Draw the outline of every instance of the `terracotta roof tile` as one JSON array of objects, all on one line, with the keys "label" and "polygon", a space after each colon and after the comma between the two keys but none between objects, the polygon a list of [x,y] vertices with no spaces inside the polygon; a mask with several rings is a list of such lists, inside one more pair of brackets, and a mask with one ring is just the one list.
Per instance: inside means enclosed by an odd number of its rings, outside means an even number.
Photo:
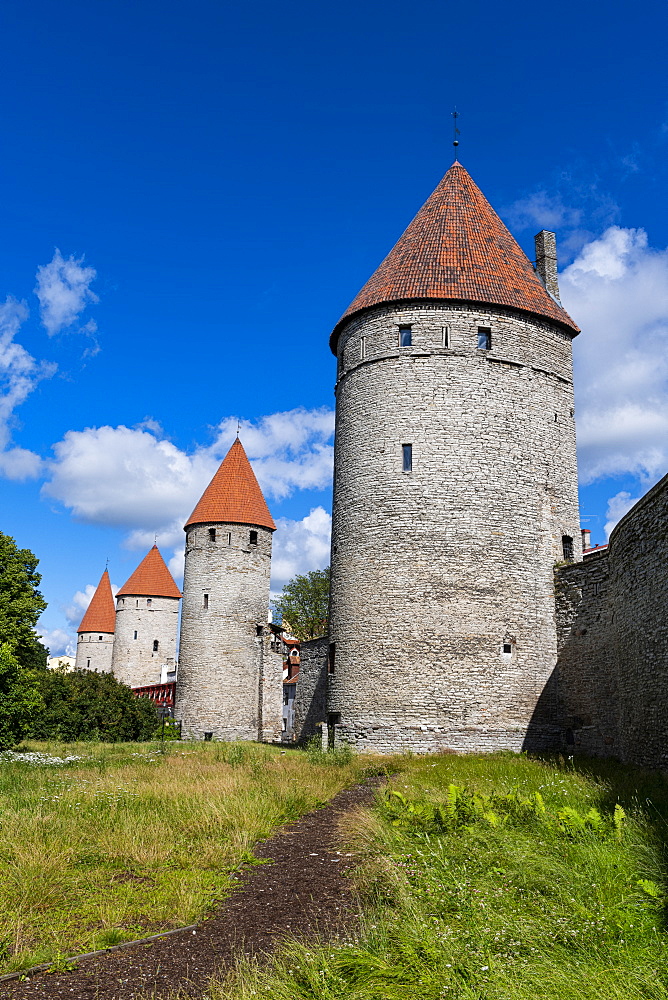
[{"label": "terracotta roof tile", "polygon": [[232,523],[262,526],[274,530],[276,526],[269,511],[261,490],[241,442],[237,437],[184,527],[186,528],[193,524],[222,523]]},{"label": "terracotta roof tile", "polygon": [[465,169],[456,161],[388,255],[358,294],[335,327],[330,342],[334,352],[339,331],[346,320],[357,312],[381,303],[420,299],[456,300],[511,307],[550,319],[576,334],[580,331],[561,305],[548,293],[527,257]]},{"label": "terracotta roof tile", "polygon": [[121,589],[117,592],[117,597],[131,595],[180,598],[181,594],[156,545],[154,545]]},{"label": "terracotta roof tile", "polygon": [[115,633],[115,605],[112,593],[108,571],[105,569],[95,592],[78,628],[78,633],[88,632]]}]

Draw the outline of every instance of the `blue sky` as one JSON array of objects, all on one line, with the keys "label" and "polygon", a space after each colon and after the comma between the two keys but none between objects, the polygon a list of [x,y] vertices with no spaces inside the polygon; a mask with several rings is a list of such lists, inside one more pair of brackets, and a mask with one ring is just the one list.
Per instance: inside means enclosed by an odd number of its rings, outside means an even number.
[{"label": "blue sky", "polygon": [[327,561],[334,364],[326,342],[333,324],[451,164],[451,108],[461,111],[461,160],[531,257],[535,231],[555,228],[560,244],[563,300],[583,330],[576,347],[583,520],[599,542],[628,505],[668,470],[668,102],[664,67],[668,7],[662,2],[591,4],[384,2],[237,4],[205,2],[5,2],[0,13],[2,46],[0,303],[9,297],[0,315],[0,528],[39,556],[48,608],[43,623],[54,653],[64,648],[108,559],[113,583],[122,584],[157,535],[164,554],[178,574],[182,522],[242,422],[242,434],[279,525],[274,583]]}]

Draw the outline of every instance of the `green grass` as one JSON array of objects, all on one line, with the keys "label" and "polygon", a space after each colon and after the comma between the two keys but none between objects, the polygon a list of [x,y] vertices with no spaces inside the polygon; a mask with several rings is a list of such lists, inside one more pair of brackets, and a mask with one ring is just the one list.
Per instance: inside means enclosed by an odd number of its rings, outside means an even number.
[{"label": "green grass", "polygon": [[[245,961],[231,980],[210,986],[214,1000],[438,1000],[453,998],[475,1000],[666,1000],[668,996],[668,944],[665,926],[668,785],[664,776],[644,773],[609,762],[537,761],[513,753],[488,756],[408,759],[390,784],[405,800],[386,791],[374,812],[361,811],[349,822],[348,837],[365,857],[355,877],[365,911],[360,929],[348,941],[286,945],[268,966]],[[452,792],[453,783],[472,794]]]},{"label": "green grass", "polygon": [[197,743],[137,744],[31,744],[21,749],[77,759],[56,767],[26,753],[0,756],[0,974],[155,933],[198,920],[234,886],[234,869],[253,860],[252,846],[276,828],[324,802],[360,776],[368,761],[338,759],[250,744]]}]

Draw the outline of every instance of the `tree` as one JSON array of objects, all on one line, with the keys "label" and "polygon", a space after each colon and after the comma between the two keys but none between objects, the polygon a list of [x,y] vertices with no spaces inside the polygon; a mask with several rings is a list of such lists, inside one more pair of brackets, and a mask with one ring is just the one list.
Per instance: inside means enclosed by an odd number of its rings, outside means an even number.
[{"label": "tree", "polygon": [[47,605],[38,589],[42,577],[36,570],[39,561],[30,550],[18,548],[13,538],[0,532],[0,644],[8,644],[22,668],[46,667],[46,649],[39,641],[35,629],[39,617]]},{"label": "tree", "polygon": [[69,673],[59,670],[49,670],[37,674],[43,705],[41,711],[36,712],[28,734],[35,739],[54,739],[68,741],[99,739],[108,742],[147,740],[154,736],[158,723],[158,710],[149,698],[135,696],[130,688],[123,684],[110,674],[91,671],[74,671]]},{"label": "tree", "polygon": [[323,570],[315,570],[303,575],[297,575],[285,585],[281,594],[274,602],[274,606],[290,629],[297,638],[304,641],[322,635],[327,632],[330,577],[330,567]]},{"label": "tree", "polygon": [[12,748],[28,733],[35,712],[39,710],[42,704],[35,673],[27,670],[21,666],[8,643],[3,643],[0,647],[0,751]]}]

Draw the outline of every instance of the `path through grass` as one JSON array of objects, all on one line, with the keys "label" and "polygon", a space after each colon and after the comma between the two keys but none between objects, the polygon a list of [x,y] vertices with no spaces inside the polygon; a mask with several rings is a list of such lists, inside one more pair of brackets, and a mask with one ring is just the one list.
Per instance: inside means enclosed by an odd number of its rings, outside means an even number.
[{"label": "path through grass", "polygon": [[[289,751],[255,745],[212,743],[150,745],[145,744],[29,744],[30,753],[0,754],[0,974],[69,955],[97,949],[190,923],[202,917],[214,901],[225,896],[234,884],[234,869],[244,862],[252,862],[252,846],[280,825],[302,815],[356,780],[370,762]],[[48,757],[74,758],[56,766]]]}]

